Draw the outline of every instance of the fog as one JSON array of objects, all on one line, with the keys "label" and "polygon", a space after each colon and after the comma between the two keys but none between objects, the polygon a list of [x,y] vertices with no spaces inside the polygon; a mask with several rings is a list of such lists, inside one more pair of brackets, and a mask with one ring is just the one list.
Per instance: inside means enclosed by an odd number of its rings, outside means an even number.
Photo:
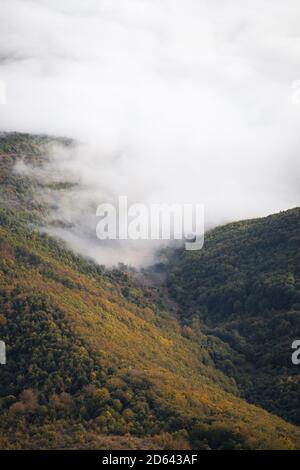
[{"label": "fog", "polygon": [[136,264],[150,261],[156,243],[112,243],[102,246],[95,236],[95,208],[102,202],[115,200],[120,195],[127,195],[130,201],[142,203],[204,203],[206,226],[210,227],[230,221],[270,214],[299,205],[299,140],[300,107],[296,81],[300,79],[300,5],[298,0],[255,0],[242,2],[237,0],[46,0],[32,1],[1,0],[0,37],[0,78],[6,85],[6,105],[0,105],[0,130],[43,133],[74,138],[81,144],[70,151],[54,148],[46,177],[76,182],[71,190],[48,195],[55,199],[55,210],[51,217],[72,223],[71,229],[55,231],[76,250],[105,263],[114,263],[118,260]]}]

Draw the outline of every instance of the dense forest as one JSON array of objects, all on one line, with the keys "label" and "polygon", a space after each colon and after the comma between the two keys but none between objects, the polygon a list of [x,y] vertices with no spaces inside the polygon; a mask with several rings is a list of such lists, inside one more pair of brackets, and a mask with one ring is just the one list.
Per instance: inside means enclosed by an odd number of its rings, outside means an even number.
[{"label": "dense forest", "polygon": [[230,347],[226,360],[216,360],[218,368],[235,379],[241,393],[249,401],[255,403],[295,424],[300,424],[300,369],[291,362],[291,343],[300,336],[300,209],[294,209],[264,218],[234,223],[214,230],[206,236],[205,249],[198,252],[177,251],[168,254],[169,263],[164,266],[168,274],[168,287],[171,294],[181,306],[183,324],[191,325],[198,320],[206,334],[216,336]]},{"label": "dense forest", "polygon": [[[294,210],[262,219],[231,224],[214,230],[207,236],[204,249],[199,252],[168,250],[161,254],[162,261],[150,269],[138,272],[125,266],[109,269],[76,255],[63,244],[41,229],[47,222],[47,208],[37,196],[44,188],[29,174],[16,171],[16,161],[31,165],[42,165],[53,138],[12,133],[0,135],[0,339],[5,341],[7,349],[7,364],[0,367],[0,449],[73,448],[129,449],[300,449],[299,408],[299,369],[291,364],[291,343],[300,333],[299,261],[297,257],[300,211]],[[166,281],[154,283],[157,272]],[[60,145],[72,145],[71,141],[59,139]]]}]

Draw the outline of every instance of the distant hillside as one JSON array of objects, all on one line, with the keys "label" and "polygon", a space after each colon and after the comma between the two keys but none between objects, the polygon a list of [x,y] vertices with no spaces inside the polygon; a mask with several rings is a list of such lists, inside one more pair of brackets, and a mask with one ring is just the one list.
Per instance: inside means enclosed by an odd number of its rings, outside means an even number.
[{"label": "distant hillside", "polygon": [[[16,134],[0,137],[0,192],[3,196],[0,205],[0,338],[7,344],[7,364],[0,367],[0,448],[80,448],[227,449],[300,449],[300,429],[239,397],[241,387],[237,374],[232,372],[232,367],[238,369],[235,360],[245,364],[245,353],[233,348],[226,337],[220,340],[218,307],[209,321],[210,309],[200,314],[203,297],[188,301],[188,278],[194,269],[194,279],[198,280],[198,257],[204,256],[206,250],[189,258],[186,253],[175,253],[170,262],[164,269],[171,269],[170,288],[185,312],[182,323],[177,317],[180,312],[166,295],[164,287],[140,282],[140,275],[124,267],[111,270],[75,255],[60,242],[38,230],[47,209],[36,198],[36,182],[14,172],[13,160],[30,158],[34,164],[32,145],[38,141],[37,137]],[[40,143],[35,152],[37,164],[42,164],[44,147]],[[213,243],[214,237],[226,238],[221,229],[210,235]],[[10,148],[3,147],[3,139],[10,142]],[[182,290],[179,294],[180,275],[182,279]],[[24,152],[23,139],[29,147]],[[264,240],[263,229],[258,237]],[[211,285],[216,283],[213,275]],[[249,380],[246,375],[241,382]]]},{"label": "distant hillside", "polygon": [[169,292],[181,306],[182,318],[183,323],[189,324],[197,318],[207,334],[220,338],[231,350],[216,360],[219,368],[227,375],[235,378],[241,392],[248,401],[255,403],[295,423],[300,425],[300,369],[291,363],[291,343],[300,336],[300,209],[298,208],[264,218],[234,223],[213,230],[206,237],[204,249],[197,252],[178,251],[170,255],[167,267]]}]

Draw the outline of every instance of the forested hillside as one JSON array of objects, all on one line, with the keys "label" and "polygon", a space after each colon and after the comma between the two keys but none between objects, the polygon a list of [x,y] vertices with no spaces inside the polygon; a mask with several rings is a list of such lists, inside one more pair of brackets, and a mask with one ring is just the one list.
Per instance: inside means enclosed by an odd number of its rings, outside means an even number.
[{"label": "forested hillside", "polygon": [[[198,253],[175,252],[169,255],[169,262],[159,267],[167,273],[170,292],[178,302],[179,308],[173,308],[163,286],[139,282],[148,273],[139,274],[125,267],[107,269],[72,253],[65,245],[40,229],[47,219],[47,207],[36,198],[42,188],[28,176],[14,170],[16,161],[24,160],[34,165],[42,165],[49,138],[15,134],[0,137],[0,339],[7,343],[7,364],[0,367],[0,448],[64,448],[229,449],[300,449],[300,431],[298,427],[246,401],[241,395],[297,423],[297,375],[290,367],[285,354],[285,343],[290,339],[286,322],[293,325],[293,336],[297,331],[297,278],[295,254],[290,247],[288,278],[284,277],[287,255],[278,248],[278,230],[266,234],[264,224],[286,218],[285,231],[292,246],[297,238],[297,211],[256,222],[248,222],[219,229],[209,235],[205,249]],[[255,362],[262,371],[265,398],[272,374],[279,388],[281,376],[290,395],[287,401],[286,413],[281,412],[280,401],[274,396],[274,408],[256,399],[261,389],[253,382]],[[266,295],[254,286],[247,302],[243,281],[251,289],[250,281],[261,283],[266,292],[273,281],[283,293],[275,307],[275,294]],[[257,247],[242,255],[238,250],[247,249],[243,237],[257,224],[260,228],[255,230]],[[258,256],[251,262],[254,276],[243,274],[254,251]],[[275,238],[265,260],[261,259],[272,234]],[[237,226],[241,235],[240,245],[236,237],[236,250],[231,232],[235,232]],[[238,279],[241,293],[236,295],[234,286]],[[232,263],[237,256],[235,276]],[[263,342],[269,348],[263,354]],[[267,329],[256,327],[258,321]],[[228,299],[222,289],[228,289]]]},{"label": "forested hillside", "polygon": [[214,230],[207,234],[204,249],[198,252],[177,251],[170,254],[167,267],[169,291],[180,305],[184,324],[190,324],[197,318],[207,334],[216,336],[229,346],[226,360],[217,361],[219,369],[235,379],[243,396],[249,401],[258,404],[296,424],[300,424],[300,369],[291,362],[292,342],[300,337],[300,209],[298,208],[264,218],[234,223]]}]

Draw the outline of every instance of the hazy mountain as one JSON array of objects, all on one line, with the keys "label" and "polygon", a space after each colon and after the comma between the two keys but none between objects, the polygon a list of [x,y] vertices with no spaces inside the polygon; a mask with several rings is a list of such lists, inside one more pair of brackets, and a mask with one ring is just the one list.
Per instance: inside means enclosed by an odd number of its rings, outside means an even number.
[{"label": "hazy mountain", "polygon": [[298,423],[299,376],[290,363],[290,344],[299,327],[296,243],[299,235],[299,211],[295,210],[260,220],[243,222],[219,228],[210,233],[201,252],[166,251],[160,265],[141,273],[122,266],[117,269],[107,269],[77,255],[40,228],[47,223],[47,205],[39,196],[50,188],[25,172],[15,171],[15,164],[23,161],[42,168],[46,146],[53,141],[49,138],[15,134],[0,137],[0,337],[7,345],[7,364],[0,367],[0,448],[82,448],[225,449],[300,448],[300,429],[293,423]]}]

